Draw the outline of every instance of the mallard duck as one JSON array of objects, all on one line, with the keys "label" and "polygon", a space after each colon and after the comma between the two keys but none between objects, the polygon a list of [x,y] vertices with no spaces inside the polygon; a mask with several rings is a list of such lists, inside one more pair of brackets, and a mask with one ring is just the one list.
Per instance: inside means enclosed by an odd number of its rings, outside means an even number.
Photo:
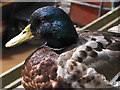
[{"label": "mallard duck", "polygon": [[72,22],[70,18],[62,9],[55,7],[50,6],[46,6],[38,9],[33,12],[31,16],[28,24],[22,32],[17,36],[12,39],[8,42],[6,43],[5,47],[10,47],[15,46],[29,40],[36,38],[38,38],[44,41],[43,46],[42,46],[34,52],[25,60],[25,64],[23,65],[22,74],[22,82],[24,87],[29,89],[38,88],[46,88],[48,87],[57,88],[61,87],[66,88],[74,87],[72,88],[81,87],[108,87],[113,85],[109,84],[108,84],[107,80],[111,80],[120,70],[119,68],[120,66],[120,34],[116,33],[108,32],[102,32],[98,31],[94,32],[88,31],[87,30],[83,31],[76,32],[76,31]]}]

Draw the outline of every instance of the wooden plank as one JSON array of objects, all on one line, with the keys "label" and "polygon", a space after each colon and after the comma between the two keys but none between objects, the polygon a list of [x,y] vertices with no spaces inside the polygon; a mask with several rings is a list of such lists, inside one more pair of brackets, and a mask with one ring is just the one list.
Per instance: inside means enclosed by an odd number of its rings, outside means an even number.
[{"label": "wooden plank", "polygon": [[0,81],[2,81],[2,88],[3,88],[8,85],[12,82],[16,80],[21,77],[21,71],[22,65],[25,63],[23,62],[19,64],[13,68],[0,75]]},{"label": "wooden plank", "polygon": [[16,87],[17,88],[24,88],[23,85],[18,85],[20,86]]},{"label": "wooden plank", "polygon": [[18,87],[20,84],[21,86],[21,78],[18,79],[14,81],[8,85],[3,88],[7,89],[9,89],[7,88],[12,89]]},{"label": "wooden plank", "polygon": [[14,2],[16,0],[7,0],[9,1],[2,2],[0,3],[0,7],[2,7],[10,4]]},{"label": "wooden plank", "polygon": [[[94,31],[98,30],[102,27],[111,22],[117,18],[119,17],[119,10],[120,6],[114,9],[115,10],[110,11],[104,15],[90,23],[82,28],[80,29],[83,30],[89,30]],[[118,24],[118,21],[114,22],[114,23]],[[108,27],[104,28],[105,29]],[[109,25],[109,27],[110,27],[110,26]]]},{"label": "wooden plank", "polygon": [[119,21],[120,18],[120,17],[119,17],[115,19],[105,25],[99,29],[97,30],[100,31],[104,31],[102,30],[106,31],[112,27],[117,26],[119,23],[118,19]]}]

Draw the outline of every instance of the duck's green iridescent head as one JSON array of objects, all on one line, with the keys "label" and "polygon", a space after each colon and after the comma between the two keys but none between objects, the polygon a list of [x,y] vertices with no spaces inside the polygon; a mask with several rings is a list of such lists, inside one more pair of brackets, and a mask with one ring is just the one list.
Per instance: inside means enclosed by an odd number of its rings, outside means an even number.
[{"label": "duck's green iridescent head", "polygon": [[45,41],[46,43],[47,41],[48,46],[52,47],[53,48],[59,48],[67,46],[72,44],[75,43],[78,37],[78,36],[71,20],[67,14],[62,10],[60,8],[49,6],[41,8],[40,8],[33,12],[33,13],[30,18],[29,23],[26,27],[20,34],[9,41],[6,45],[6,47],[11,47],[21,43],[35,38],[39,38]]}]

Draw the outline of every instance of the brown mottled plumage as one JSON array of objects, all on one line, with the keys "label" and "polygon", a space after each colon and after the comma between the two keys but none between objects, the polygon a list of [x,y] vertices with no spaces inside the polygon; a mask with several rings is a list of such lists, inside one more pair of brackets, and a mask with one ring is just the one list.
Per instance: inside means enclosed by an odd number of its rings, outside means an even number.
[{"label": "brown mottled plumage", "polygon": [[22,82],[23,86],[27,89],[40,88],[66,88],[64,87],[70,88],[70,86],[66,83],[59,77],[57,77],[57,59],[59,55],[54,52],[48,48],[46,47],[40,47],[40,48],[36,50],[32,55],[31,53],[31,57],[30,55],[25,62],[25,64],[23,66],[21,74],[22,76]]}]

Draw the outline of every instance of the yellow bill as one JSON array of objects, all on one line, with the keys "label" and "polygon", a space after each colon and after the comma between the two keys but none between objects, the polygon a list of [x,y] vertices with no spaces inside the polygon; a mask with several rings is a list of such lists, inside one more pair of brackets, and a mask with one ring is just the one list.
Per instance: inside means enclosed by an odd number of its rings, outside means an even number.
[{"label": "yellow bill", "polygon": [[26,41],[33,39],[34,37],[31,32],[30,28],[31,24],[27,25],[29,26],[25,26],[27,27],[18,35],[12,39],[8,42],[6,43],[5,47],[12,47],[20,44]]}]

